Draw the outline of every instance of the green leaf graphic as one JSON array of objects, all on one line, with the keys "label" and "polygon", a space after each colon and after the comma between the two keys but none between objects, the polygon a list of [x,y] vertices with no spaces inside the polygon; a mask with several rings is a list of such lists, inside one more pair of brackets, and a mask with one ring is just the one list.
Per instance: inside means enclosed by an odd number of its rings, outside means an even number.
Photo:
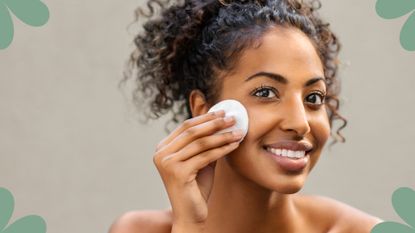
[{"label": "green leaf graphic", "polygon": [[396,190],[393,194],[392,199],[392,203],[396,212],[405,222],[413,227],[415,227],[415,191],[409,188],[405,187]]},{"label": "green leaf graphic", "polygon": [[400,41],[403,48],[409,51],[415,51],[415,12],[413,12],[407,20],[404,25],[401,31],[400,37]]},{"label": "green leaf graphic", "polygon": [[8,47],[11,43],[13,39],[14,29],[12,20],[8,10],[4,4],[2,4],[1,0],[0,1],[0,49],[4,49]]},{"label": "green leaf graphic", "polygon": [[25,23],[32,26],[42,26],[48,21],[49,17],[49,11],[46,5],[39,0],[3,0],[12,12],[21,20]]},{"label": "green leaf graphic", "polygon": [[13,39],[14,35],[14,31],[12,19],[9,10],[16,15],[16,17],[25,23],[31,26],[42,26],[48,21],[49,17],[49,11],[47,7],[44,3],[39,0],[0,0],[0,49],[4,49],[8,47],[11,43]]},{"label": "green leaf graphic", "polygon": [[46,233],[46,223],[41,216],[33,215],[24,216],[8,226],[7,225],[12,215],[14,207],[14,199],[11,193],[6,189],[0,187],[0,233]]},{"label": "green leaf graphic", "polygon": [[0,232],[3,230],[9,221],[12,215],[14,208],[14,200],[12,194],[6,189],[0,187]]},{"label": "green leaf graphic", "polygon": [[[377,0],[376,5],[376,11],[379,16],[386,19],[391,19],[400,17],[405,15],[415,10],[415,0]],[[401,31],[400,36],[400,41],[401,45],[405,50],[410,51],[415,51],[415,12],[413,12],[406,21]]]},{"label": "green leaf graphic", "polygon": [[415,191],[407,187],[403,187],[394,191],[392,198],[392,203],[394,208],[397,213],[406,223],[410,225],[410,226],[403,224],[395,222],[390,221],[382,222],[378,224],[373,228],[372,227],[371,233],[415,233],[415,228],[414,230],[415,222]]},{"label": "green leaf graphic", "polygon": [[376,11],[379,16],[386,19],[392,19],[400,17],[407,14],[408,13],[415,9],[415,0],[378,0],[376,4]]},{"label": "green leaf graphic", "polygon": [[45,233],[46,231],[46,224],[44,220],[40,217],[35,215],[31,215],[21,218],[16,221],[3,231],[0,232],[3,233],[24,233],[28,232],[33,233]]},{"label": "green leaf graphic", "polygon": [[371,231],[371,233],[415,233],[415,230],[405,225],[399,223],[393,222],[384,222],[377,224]]}]

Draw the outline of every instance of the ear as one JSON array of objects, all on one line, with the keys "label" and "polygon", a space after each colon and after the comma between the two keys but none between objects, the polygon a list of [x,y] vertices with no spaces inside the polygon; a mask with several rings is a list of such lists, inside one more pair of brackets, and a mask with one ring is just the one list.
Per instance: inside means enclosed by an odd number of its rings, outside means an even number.
[{"label": "ear", "polygon": [[190,108],[192,115],[192,117],[195,117],[207,113],[210,107],[208,103],[206,102],[205,95],[199,90],[192,90],[190,94],[189,99]]}]

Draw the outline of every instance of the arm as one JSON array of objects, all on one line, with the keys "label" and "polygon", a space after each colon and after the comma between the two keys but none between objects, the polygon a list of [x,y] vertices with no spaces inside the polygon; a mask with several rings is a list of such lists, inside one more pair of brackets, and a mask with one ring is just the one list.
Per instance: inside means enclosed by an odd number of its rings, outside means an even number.
[{"label": "arm", "polygon": [[344,213],[344,214],[339,220],[338,227],[338,231],[333,232],[336,233],[336,232],[341,233],[352,232],[359,233],[370,233],[373,227],[377,224],[384,221],[376,217],[372,216],[357,209],[352,208],[348,210]]},{"label": "arm", "polygon": [[171,233],[171,217],[169,211],[145,210],[147,211],[131,211],[124,214],[116,219],[109,229],[109,233]]},{"label": "arm", "polygon": [[203,225],[187,224],[173,224],[172,230],[171,233],[201,233],[205,230],[204,229]]},{"label": "arm", "polygon": [[358,209],[341,202],[335,200],[330,198],[326,198],[336,210],[337,209],[337,219],[330,233],[347,233],[351,232],[356,233],[370,233],[372,228],[377,224],[383,221],[381,219],[364,212]]}]

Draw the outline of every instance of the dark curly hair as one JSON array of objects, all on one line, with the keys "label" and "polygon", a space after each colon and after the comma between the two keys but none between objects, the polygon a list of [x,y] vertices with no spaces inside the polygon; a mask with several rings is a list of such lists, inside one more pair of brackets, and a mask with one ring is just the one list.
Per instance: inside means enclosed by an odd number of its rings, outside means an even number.
[{"label": "dark curly hair", "polygon": [[[217,81],[220,72],[230,73],[244,49],[253,47],[255,42],[272,26],[295,27],[302,31],[307,35],[314,45],[324,66],[324,72],[328,86],[326,101],[327,111],[331,128],[335,119],[340,119],[343,123],[336,131],[335,143],[340,140],[345,143],[345,139],[339,132],[346,126],[347,120],[339,114],[339,104],[340,82],[336,75],[338,67],[338,55],[340,48],[340,44],[336,36],[329,28],[329,24],[322,21],[316,11],[322,6],[319,0],[231,0],[227,3],[222,0],[182,0],[173,4],[168,0],[147,0],[147,13],[141,6],[135,10],[135,22],[143,17],[148,19],[143,25],[143,30],[136,35],[134,41],[136,48],[131,54],[124,73],[123,83],[132,78],[135,82],[135,88],[132,95],[133,101],[139,109],[146,107],[143,112],[147,120],[157,118],[169,112],[174,113],[170,122],[176,123],[191,117],[188,99],[192,90],[197,89],[203,93],[209,103],[215,103],[220,88]],[[157,9],[161,9],[161,14],[156,14]]]}]

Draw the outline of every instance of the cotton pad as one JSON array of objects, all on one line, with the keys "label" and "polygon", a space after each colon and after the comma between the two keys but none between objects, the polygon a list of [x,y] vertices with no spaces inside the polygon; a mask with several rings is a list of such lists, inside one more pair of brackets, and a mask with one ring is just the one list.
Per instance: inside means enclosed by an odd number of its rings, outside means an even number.
[{"label": "cotton pad", "polygon": [[208,112],[212,112],[222,110],[226,111],[225,112],[225,117],[228,116],[234,116],[236,123],[232,126],[217,132],[217,134],[221,133],[230,132],[237,129],[241,129],[243,133],[243,137],[239,140],[242,141],[247,133],[248,129],[248,122],[249,122],[246,108],[238,101],[230,99],[228,99],[220,102],[211,107]]}]

